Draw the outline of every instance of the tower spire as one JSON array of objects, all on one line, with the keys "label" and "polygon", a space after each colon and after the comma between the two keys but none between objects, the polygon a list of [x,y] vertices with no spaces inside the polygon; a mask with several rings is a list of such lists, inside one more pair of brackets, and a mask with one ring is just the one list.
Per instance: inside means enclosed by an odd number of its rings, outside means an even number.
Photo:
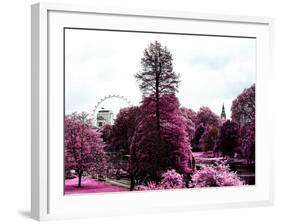
[{"label": "tower spire", "polygon": [[224,104],[223,102],[222,108],[221,117],[222,119],[226,120],[226,116]]}]

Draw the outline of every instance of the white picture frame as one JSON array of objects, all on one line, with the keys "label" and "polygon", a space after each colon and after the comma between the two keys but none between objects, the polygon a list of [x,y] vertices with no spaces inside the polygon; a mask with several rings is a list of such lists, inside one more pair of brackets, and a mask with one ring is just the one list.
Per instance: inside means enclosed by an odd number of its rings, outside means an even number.
[{"label": "white picture frame", "polygon": [[[39,220],[108,216],[144,213],[183,211],[194,209],[241,207],[268,205],[273,204],[273,148],[268,130],[271,119],[268,106],[269,92],[271,88],[273,36],[273,19],[269,18],[241,16],[206,14],[199,13],[140,10],[100,9],[94,7],[58,4],[38,3],[31,6],[32,50],[32,133],[31,204],[31,213],[33,218]],[[75,27],[109,29],[157,31],[186,32],[198,34],[224,36],[250,36],[257,39],[257,52],[256,137],[256,186],[203,189],[177,190],[161,192],[113,193],[108,194],[82,195],[67,197],[63,195],[63,104],[63,36],[65,27]]]}]

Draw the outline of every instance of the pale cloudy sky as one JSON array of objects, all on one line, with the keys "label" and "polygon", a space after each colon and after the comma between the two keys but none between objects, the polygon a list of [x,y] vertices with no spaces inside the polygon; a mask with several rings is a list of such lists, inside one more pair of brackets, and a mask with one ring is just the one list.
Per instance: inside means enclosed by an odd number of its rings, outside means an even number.
[{"label": "pale cloudy sky", "polygon": [[[158,41],[169,49],[173,56],[174,71],[180,74],[180,86],[177,95],[182,106],[191,108],[196,111],[202,106],[208,106],[216,113],[220,115],[222,105],[224,102],[226,109],[227,117],[230,117],[230,111],[231,103],[241,91],[256,82],[256,39],[221,37],[182,35],[142,33],[83,30],[73,30],[67,29],[65,35],[65,105],[66,113],[86,111],[91,112],[98,101],[105,96],[112,94],[118,94],[124,96],[130,100],[133,104],[137,105],[141,99],[141,93],[134,77],[134,74],[141,70],[140,62],[144,49],[148,46],[150,42]],[[113,110],[116,114],[120,107],[127,105],[120,101],[111,100],[100,106]]]}]

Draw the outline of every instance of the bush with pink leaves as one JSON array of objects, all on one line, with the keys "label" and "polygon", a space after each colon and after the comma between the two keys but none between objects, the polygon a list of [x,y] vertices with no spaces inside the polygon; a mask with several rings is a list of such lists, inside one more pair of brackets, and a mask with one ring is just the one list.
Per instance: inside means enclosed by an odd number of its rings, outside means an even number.
[{"label": "bush with pink leaves", "polygon": [[138,190],[156,190],[171,189],[184,188],[185,186],[183,175],[182,175],[178,173],[173,169],[171,170],[169,170],[161,175],[161,180],[160,184],[157,185],[155,182],[149,182],[147,186],[145,185],[140,185],[135,188]]},{"label": "bush with pink leaves", "polygon": [[209,187],[232,186],[239,186],[244,184],[242,180],[238,177],[236,173],[231,171],[229,167],[225,162],[221,162],[221,163],[209,166],[207,166],[195,172],[190,183],[190,187],[198,188]]},{"label": "bush with pink leaves", "polygon": [[184,179],[182,175],[178,173],[173,169],[171,170],[166,171],[168,172],[163,173],[161,177],[162,177],[161,184],[160,184],[164,189],[168,189],[183,188],[185,187]]}]

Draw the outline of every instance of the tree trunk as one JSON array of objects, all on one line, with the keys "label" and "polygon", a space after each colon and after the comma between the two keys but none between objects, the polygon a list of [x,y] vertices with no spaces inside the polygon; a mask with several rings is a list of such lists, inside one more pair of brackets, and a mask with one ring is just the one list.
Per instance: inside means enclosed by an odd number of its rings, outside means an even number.
[{"label": "tree trunk", "polygon": [[159,100],[159,74],[156,74],[156,97],[155,95],[156,99],[156,115],[157,129],[159,135],[160,133],[160,115]]},{"label": "tree trunk", "polygon": [[82,177],[82,173],[84,172],[80,171],[78,173],[78,188],[81,188]]},{"label": "tree trunk", "polygon": [[189,184],[191,180],[192,179],[191,174],[188,174],[184,175],[185,179],[184,177],[185,181],[185,187],[188,188],[189,188]]},{"label": "tree trunk", "polygon": [[133,176],[134,175],[131,175],[130,180],[131,180],[130,187],[130,191],[133,191],[135,186],[135,180]]},{"label": "tree trunk", "polygon": [[195,162],[195,158],[192,154],[192,171],[195,172],[195,166],[196,166]]}]

